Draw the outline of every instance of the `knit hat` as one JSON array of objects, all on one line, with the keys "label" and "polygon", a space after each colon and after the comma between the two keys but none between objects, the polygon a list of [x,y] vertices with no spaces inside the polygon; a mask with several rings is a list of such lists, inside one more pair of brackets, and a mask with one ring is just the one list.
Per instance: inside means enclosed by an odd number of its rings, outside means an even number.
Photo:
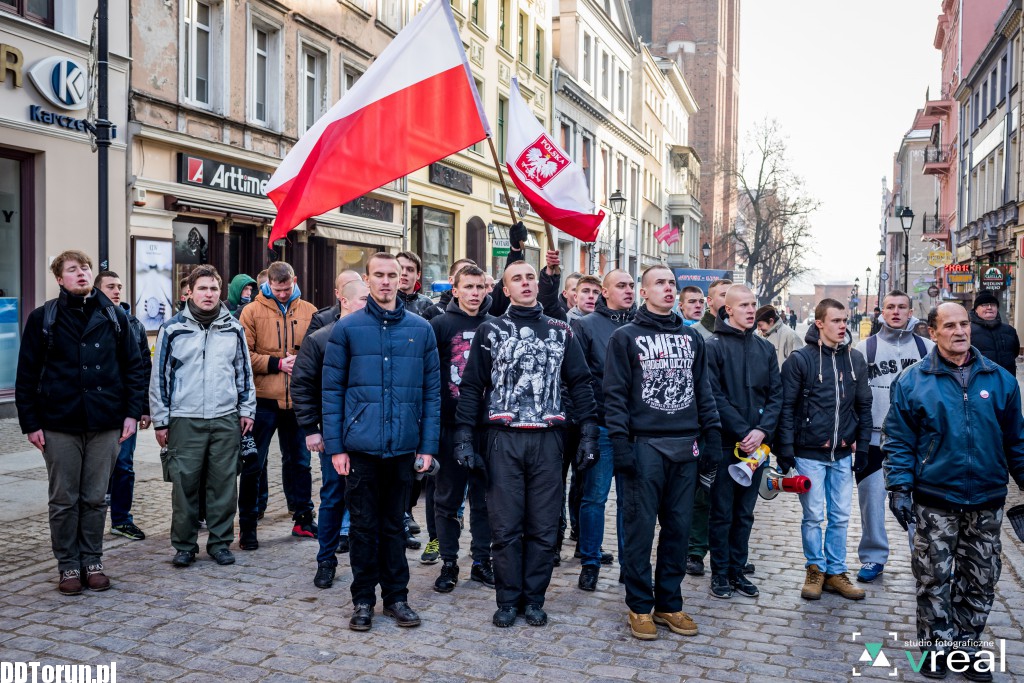
[{"label": "knit hat", "polygon": [[998,299],[992,291],[988,290],[980,290],[974,300],[972,310],[976,310],[979,306],[987,304],[993,304],[997,306],[999,305]]},{"label": "knit hat", "polygon": [[758,309],[755,314],[755,323],[765,322],[769,322],[769,320],[779,320],[779,315],[773,306],[767,305]]}]

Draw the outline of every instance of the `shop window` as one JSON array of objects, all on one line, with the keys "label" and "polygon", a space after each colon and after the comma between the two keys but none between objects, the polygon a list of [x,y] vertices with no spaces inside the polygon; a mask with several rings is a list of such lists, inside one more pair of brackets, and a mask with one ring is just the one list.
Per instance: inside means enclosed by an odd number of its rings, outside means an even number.
[{"label": "shop window", "polygon": [[174,257],[175,268],[174,273],[175,301],[180,298],[181,293],[178,287],[178,282],[185,277],[198,265],[210,263],[210,236],[212,231],[210,223],[189,219],[181,219],[173,221]]},{"label": "shop window", "polygon": [[429,295],[432,282],[447,282],[449,268],[454,259],[454,214],[422,206],[413,206],[412,211],[411,247],[422,258],[422,286]]},{"label": "shop window", "polygon": [[234,224],[227,236],[227,257],[226,261],[227,273],[221,274],[227,284],[237,274],[245,274],[254,278],[261,268],[257,268],[256,253],[252,246],[256,243],[256,231],[254,227]]},{"label": "shop window", "polygon": [[[373,254],[382,251],[379,247],[341,243],[336,243],[335,250],[335,268],[330,281],[344,270],[352,270],[361,274],[365,273],[366,265]],[[333,283],[330,290],[333,291]]]},{"label": "shop window", "polygon": [[[510,225],[495,223],[492,244],[492,263],[491,274],[498,281],[504,269],[508,253],[508,238]],[[525,261],[534,267],[539,274],[541,254],[540,244],[532,231],[528,231],[527,243],[523,245]],[[495,286],[501,286],[500,282]]]},{"label": "shop window", "polygon": [[14,388],[20,346],[21,322],[35,304],[30,298],[32,293],[28,286],[34,273],[23,273],[23,264],[32,263],[31,254],[26,251],[32,244],[26,237],[32,229],[31,209],[32,161],[30,155],[16,156],[0,156],[0,396],[10,395]]},{"label": "shop window", "polygon": [[0,0],[0,10],[7,11],[17,14],[27,19],[44,25],[52,28],[54,25],[54,0]]}]

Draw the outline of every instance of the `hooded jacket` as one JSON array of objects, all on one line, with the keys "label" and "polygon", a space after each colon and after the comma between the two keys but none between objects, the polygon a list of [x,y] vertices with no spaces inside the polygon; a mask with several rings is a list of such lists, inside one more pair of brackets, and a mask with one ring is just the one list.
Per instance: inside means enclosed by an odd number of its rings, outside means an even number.
[{"label": "hooded jacket", "polygon": [[1008,371],[1011,375],[1016,376],[1016,359],[1020,351],[1020,344],[1016,330],[1008,324],[1003,323],[998,312],[995,319],[990,321],[983,320],[972,309],[969,313],[971,324],[971,343],[982,355]]},{"label": "hooded jacket", "polygon": [[252,303],[243,308],[239,320],[245,331],[245,340],[249,350],[255,382],[257,399],[276,399],[279,409],[291,409],[290,376],[279,369],[280,361],[290,354],[297,355],[316,308],[310,303],[301,299],[301,293],[297,284],[287,305],[283,305],[273,296],[268,283],[264,283],[259,294]]},{"label": "hooded jacket", "polygon": [[213,419],[237,412],[240,417],[254,418],[256,403],[251,364],[242,326],[231,314],[226,305],[222,304],[217,318],[205,329],[194,317],[188,307],[163,324],[158,334],[154,367],[149,384],[149,397],[154,427],[158,429],[167,427],[171,418],[178,417]]},{"label": "hooded jacket", "polygon": [[472,341],[480,324],[494,318],[488,314],[492,299],[488,295],[483,301],[477,314],[473,317],[463,311],[454,297],[449,303],[445,314],[435,317],[429,321],[437,341],[441,373],[441,412],[442,424],[450,425],[454,423],[463,375],[469,358]]},{"label": "hooded jacket", "polygon": [[436,341],[429,324],[420,317],[409,313],[399,298],[394,310],[385,310],[370,296],[365,308],[340,319],[332,330],[325,354],[323,372],[323,436],[327,455],[356,452],[383,458],[412,453],[437,455],[440,429],[440,374]]},{"label": "hooded jacket", "polygon": [[611,310],[603,296],[599,296],[593,313],[576,321],[572,326],[573,331],[579,342],[591,374],[599,422],[604,425],[604,405],[603,384],[605,360],[608,344],[612,334],[618,329],[632,321],[636,310],[635,305],[626,310]]},{"label": "hooded jacket", "polygon": [[890,405],[890,389],[892,384],[903,370],[919,361],[922,357],[915,337],[920,339],[925,349],[925,355],[935,344],[930,340],[918,337],[912,331],[917,319],[911,318],[904,329],[895,329],[882,322],[879,332],[871,337],[875,339],[874,363],[870,362],[868,349],[869,343],[868,338],[861,342],[856,347],[868,363],[868,381],[872,395],[872,414],[873,430],[871,440],[871,446],[878,446],[880,442],[881,429]]},{"label": "hooded jacket", "polygon": [[763,336],[773,347],[776,353],[779,368],[792,353],[803,345],[799,335],[785,322],[783,318],[779,318],[769,330]]},{"label": "hooded jacket", "polygon": [[1008,473],[1020,487],[1024,487],[1024,420],[1021,413],[1020,387],[1015,379],[972,347],[970,365],[958,368],[941,357],[934,347],[923,360],[901,373],[892,386],[891,405],[884,422],[882,448],[885,453],[884,472],[887,489],[911,488],[916,503],[957,511],[1000,508],[1006,502]]},{"label": "hooded jacket", "polygon": [[[228,308],[237,319],[243,307],[252,301],[258,295],[258,286],[256,280],[245,274],[239,274],[233,277],[228,288],[228,294],[227,298]],[[242,290],[249,285],[253,285],[253,295],[249,302],[241,303],[241,296]]]},{"label": "hooded jacket", "polygon": [[616,330],[609,341],[605,363],[603,387],[605,406],[605,421],[611,440],[639,436],[697,436],[722,427],[710,384],[705,345],[700,335],[683,324],[681,317],[674,313],[664,316],[653,314],[643,305],[637,311],[632,321]]},{"label": "hooded jacket", "polygon": [[[15,399],[21,430],[26,434],[43,429],[72,434],[115,429],[121,430],[126,417],[139,419],[143,413],[147,379],[139,345],[123,309],[115,305],[96,288],[86,297],[73,295],[62,288],[56,303],[56,317],[49,332],[53,342],[50,349],[43,331],[46,305],[40,306],[30,313],[24,329],[20,347],[15,389]],[[111,314],[119,321],[117,327],[112,323]]]},{"label": "hooded jacket", "polygon": [[821,342],[818,328],[811,325],[805,337],[806,345],[792,354],[782,366],[783,404],[775,446],[778,454],[822,461],[834,461],[851,455],[854,442],[865,452],[870,444],[872,429],[871,398],[866,361],[860,352],[850,348],[847,337],[835,349]]},{"label": "hooded jacket", "polygon": [[[529,308],[513,305],[501,316],[484,322],[478,327],[472,342],[468,361],[462,377],[456,420],[458,426],[476,426],[482,419],[484,424],[503,429],[542,429],[562,426],[571,418],[580,423],[595,419],[596,411],[590,373],[578,342],[567,324],[543,314],[541,304]],[[562,385],[570,394],[571,402],[563,400]]]},{"label": "hooded jacket", "polygon": [[427,312],[435,306],[434,301],[429,297],[422,294],[418,291],[415,291],[411,294],[407,294],[399,290],[397,296],[404,304],[406,311],[424,317]]},{"label": "hooded jacket", "polygon": [[755,327],[744,331],[730,325],[721,314],[716,321],[715,334],[705,343],[710,384],[722,424],[722,440],[725,450],[731,452],[733,444],[743,440],[753,428],[765,433],[765,443],[771,443],[778,424],[783,397],[779,366],[774,348],[765,340],[754,333]]}]

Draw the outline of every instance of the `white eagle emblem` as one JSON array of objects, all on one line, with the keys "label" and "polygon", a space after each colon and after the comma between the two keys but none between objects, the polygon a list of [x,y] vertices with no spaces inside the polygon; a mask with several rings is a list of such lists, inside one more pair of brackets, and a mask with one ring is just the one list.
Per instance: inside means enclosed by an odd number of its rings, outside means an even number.
[{"label": "white eagle emblem", "polygon": [[542,188],[563,170],[571,162],[547,135],[542,134],[518,156],[515,166],[527,180]]}]

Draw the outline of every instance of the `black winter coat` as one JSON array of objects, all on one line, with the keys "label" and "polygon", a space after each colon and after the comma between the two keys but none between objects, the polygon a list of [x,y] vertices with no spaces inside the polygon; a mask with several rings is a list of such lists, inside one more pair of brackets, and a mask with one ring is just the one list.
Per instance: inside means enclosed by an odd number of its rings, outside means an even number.
[{"label": "black winter coat", "polygon": [[1008,371],[1012,376],[1016,377],[1016,359],[1020,350],[1020,344],[1016,330],[1010,325],[1002,322],[999,314],[993,321],[987,321],[980,318],[974,311],[970,311],[969,316],[971,323],[971,343],[982,355]]},{"label": "black winter coat", "polygon": [[783,400],[781,377],[775,348],[766,340],[754,334],[754,327],[744,332],[732,326],[721,315],[716,319],[715,334],[705,341],[710,382],[722,423],[722,438],[725,449],[731,452],[734,443],[742,441],[752,429],[757,429],[765,434],[764,443],[770,443],[777,427]]},{"label": "black winter coat", "polygon": [[311,334],[307,331],[293,366],[290,386],[293,405],[297,423],[307,436],[320,433],[322,428],[322,374],[326,350],[333,328],[337,322],[336,318]]},{"label": "black winter coat", "polygon": [[[147,332],[144,325],[135,316],[130,313],[130,308],[129,304],[122,302],[120,305],[127,315],[132,332],[136,339],[138,344],[143,365],[143,369],[147,383],[147,387],[152,367],[151,351],[149,344]],[[150,415],[149,399],[149,395],[148,391],[143,391],[143,402],[142,415]]]},{"label": "black winter coat", "polygon": [[567,310],[564,298],[559,291],[559,287],[561,280],[560,274],[549,274],[546,268],[542,268],[538,276],[538,301],[542,306],[545,315],[560,320],[567,321]]},{"label": "black winter coat", "polygon": [[441,418],[443,426],[449,426],[454,423],[462,379],[469,357],[471,345],[477,329],[484,322],[494,318],[488,314],[492,299],[488,296],[484,300],[476,316],[470,316],[459,307],[458,301],[453,298],[449,303],[445,314],[435,317],[429,321],[434,332],[437,343],[441,373]]},{"label": "black winter coat", "polygon": [[603,388],[605,361],[608,344],[612,334],[618,329],[632,321],[636,309],[611,311],[603,297],[599,298],[593,313],[575,321],[572,326],[574,332],[578,339],[591,373],[600,424],[604,425],[604,399]]},{"label": "black winter coat", "polygon": [[[139,344],[126,313],[95,288],[88,298],[74,296],[62,289],[58,301],[57,315],[51,330],[53,345],[48,352],[43,333],[45,306],[38,307],[29,315],[21,341],[15,396],[21,429],[25,434],[44,429],[66,433],[79,434],[92,431],[121,430],[126,417],[139,419],[142,415],[149,378],[142,359]],[[118,320],[119,334],[106,311],[109,307]]]},{"label": "black winter coat", "polygon": [[847,338],[836,350],[821,343],[818,327],[811,326],[805,337],[807,345],[791,354],[782,366],[783,402],[777,437],[773,445],[778,455],[799,457],[821,461],[834,461],[851,455],[854,442],[865,453],[869,447],[873,426],[871,411],[872,401],[866,360],[860,352],[851,348]]},{"label": "black winter coat", "polygon": [[429,297],[418,292],[409,295],[399,291],[398,296],[402,301],[407,312],[414,313],[424,318],[426,313],[435,307],[434,301]]},{"label": "black winter coat", "polygon": [[307,336],[320,329],[338,320],[340,316],[340,304],[336,303],[333,306],[321,308],[314,314],[306,331]]}]

